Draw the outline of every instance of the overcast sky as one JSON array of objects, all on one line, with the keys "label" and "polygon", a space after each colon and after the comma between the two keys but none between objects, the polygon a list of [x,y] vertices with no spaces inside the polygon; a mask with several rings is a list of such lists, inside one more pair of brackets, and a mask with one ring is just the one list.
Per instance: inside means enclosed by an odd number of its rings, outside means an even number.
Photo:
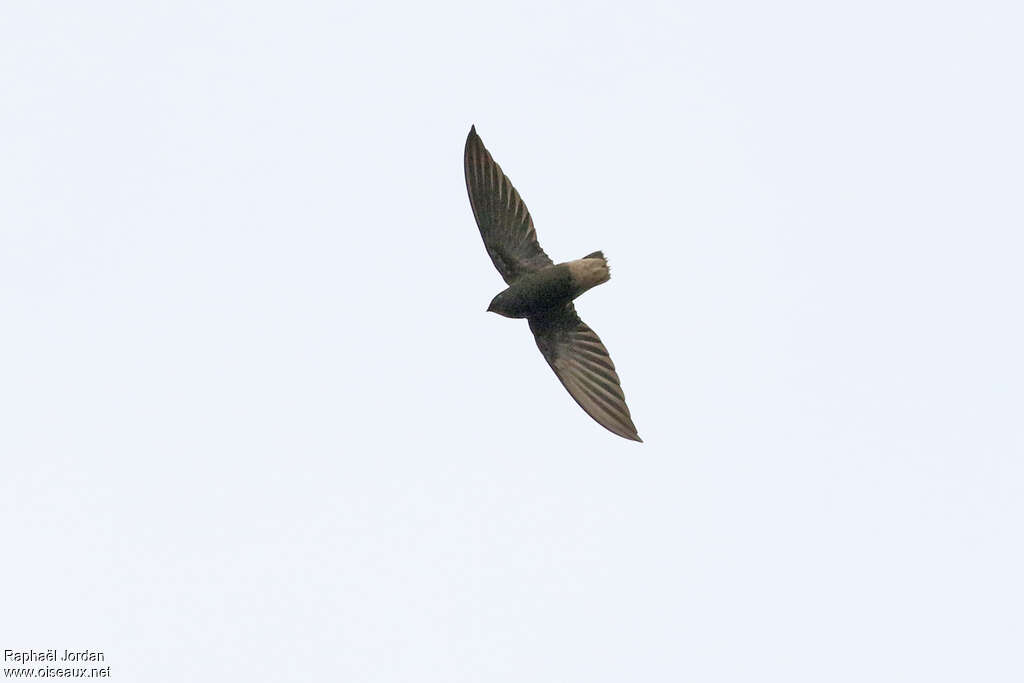
[{"label": "overcast sky", "polygon": [[[521,3],[221,2],[6,2],[0,16],[0,515],[3,556],[0,649],[101,649],[115,681],[717,682],[1024,681],[1024,549],[1024,324],[1021,317],[1024,161],[1021,12],[1014,3]],[[466,197],[461,152],[471,123],[523,196],[546,252],[557,262],[604,249],[613,278],[577,301],[579,313],[609,347],[644,445],[614,437],[578,409],[539,354],[525,323],[484,312],[503,283],[487,258]]]}]

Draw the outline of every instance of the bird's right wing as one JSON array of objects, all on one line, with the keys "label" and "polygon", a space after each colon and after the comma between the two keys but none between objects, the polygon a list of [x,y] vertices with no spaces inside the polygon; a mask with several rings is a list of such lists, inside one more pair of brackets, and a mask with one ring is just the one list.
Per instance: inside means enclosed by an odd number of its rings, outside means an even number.
[{"label": "bird's right wing", "polygon": [[596,421],[610,431],[626,439],[641,441],[630,415],[614,366],[606,349],[596,333],[583,323],[571,303],[562,308],[542,316],[530,317],[529,324],[541,352],[561,382],[579,405]]},{"label": "bird's right wing", "polygon": [[511,284],[522,275],[552,265],[552,262],[539,245],[531,216],[516,190],[486,149],[473,126],[465,144],[464,161],[466,183],[473,212],[488,253],[506,283]]}]

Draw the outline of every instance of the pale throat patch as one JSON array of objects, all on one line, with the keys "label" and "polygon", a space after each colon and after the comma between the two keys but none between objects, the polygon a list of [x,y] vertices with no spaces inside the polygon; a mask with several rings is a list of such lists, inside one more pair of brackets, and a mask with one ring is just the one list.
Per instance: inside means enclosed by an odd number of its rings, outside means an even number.
[{"label": "pale throat patch", "polygon": [[601,258],[586,258],[573,261],[567,263],[573,283],[580,291],[584,291],[609,280],[610,274],[606,260]]}]

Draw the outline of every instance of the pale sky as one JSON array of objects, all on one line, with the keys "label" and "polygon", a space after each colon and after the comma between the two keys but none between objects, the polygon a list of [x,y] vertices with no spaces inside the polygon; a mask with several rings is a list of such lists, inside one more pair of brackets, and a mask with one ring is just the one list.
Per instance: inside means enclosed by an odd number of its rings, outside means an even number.
[{"label": "pale sky", "polygon": [[[585,682],[1024,681],[1024,548],[1024,324],[1021,317],[1024,161],[1021,12],[1015,3],[641,3],[8,2],[0,12],[0,467],[3,608],[0,649],[100,649],[117,681]],[[525,324],[484,312],[503,284],[484,251],[465,192],[461,151],[472,123],[532,212],[541,245],[557,263],[603,249],[613,278],[580,298],[576,308],[609,348],[644,445],[614,437],[579,410],[541,357]]]}]

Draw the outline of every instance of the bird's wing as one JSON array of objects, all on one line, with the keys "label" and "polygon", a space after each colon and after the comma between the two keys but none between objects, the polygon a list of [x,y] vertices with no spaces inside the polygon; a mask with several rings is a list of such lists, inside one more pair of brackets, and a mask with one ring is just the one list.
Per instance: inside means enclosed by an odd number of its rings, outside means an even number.
[{"label": "bird's wing", "polygon": [[486,149],[474,126],[469,133],[465,147],[464,160],[466,184],[473,212],[487,251],[497,269],[505,281],[510,284],[524,274],[550,266],[552,262],[539,245],[531,216],[516,190]]},{"label": "bird's wing", "polygon": [[631,418],[614,365],[605,347],[595,332],[583,323],[571,303],[565,307],[544,315],[529,318],[529,324],[541,352],[561,382],[579,405],[598,423],[619,436],[641,442]]}]

